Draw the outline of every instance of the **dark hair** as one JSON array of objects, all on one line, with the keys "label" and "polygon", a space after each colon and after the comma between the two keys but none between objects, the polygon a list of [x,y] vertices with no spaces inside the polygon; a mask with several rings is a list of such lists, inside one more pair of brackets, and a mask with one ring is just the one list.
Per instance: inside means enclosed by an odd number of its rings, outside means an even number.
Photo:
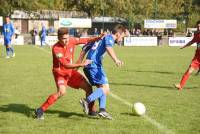
[{"label": "dark hair", "polygon": [[200,20],[196,22],[197,25],[200,24]]},{"label": "dark hair", "polygon": [[116,34],[118,32],[125,32],[125,27],[123,25],[117,24],[119,25],[116,25],[112,31],[112,34]]},{"label": "dark hair", "polygon": [[69,32],[68,28],[67,28],[61,27],[63,28],[59,28],[57,34],[58,32],[58,39],[65,34],[68,34]]}]

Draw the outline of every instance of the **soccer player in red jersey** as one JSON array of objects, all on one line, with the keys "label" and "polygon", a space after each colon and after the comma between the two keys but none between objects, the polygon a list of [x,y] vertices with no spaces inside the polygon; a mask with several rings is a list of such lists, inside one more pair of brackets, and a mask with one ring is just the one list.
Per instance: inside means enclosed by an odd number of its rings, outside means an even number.
[{"label": "soccer player in red jersey", "polygon": [[[77,89],[81,88],[82,89],[86,92],[86,96],[89,96],[92,92],[92,87],[87,81],[77,70],[77,68],[86,66],[92,62],[89,60],[84,61],[86,62],[78,63],[73,63],[74,51],[76,45],[81,44],[85,44],[89,42],[93,42],[98,40],[102,37],[85,38],[81,38],[69,37],[68,29],[66,28],[60,28],[58,31],[58,39],[59,41],[52,47],[53,65],[53,74],[56,84],[57,88],[57,92],[54,93],[50,95],[47,99],[40,107],[36,109],[35,113],[35,117],[39,119],[44,119],[43,114],[48,108],[50,106],[53,104],[61,97],[65,94],[66,88],[68,86]],[[93,103],[90,107],[90,111],[89,115],[94,115],[96,111],[94,105],[94,101]]]},{"label": "soccer player in red jersey", "polygon": [[197,30],[194,34],[194,36],[192,40],[185,45],[180,48],[181,49],[185,48],[192,45],[193,43],[197,43],[197,47],[194,58],[193,58],[191,63],[189,67],[183,76],[179,84],[175,84],[175,87],[180,90],[182,90],[182,89],[184,86],[189,77],[194,70],[198,70],[200,67],[200,22],[199,20],[196,24],[197,26]]}]

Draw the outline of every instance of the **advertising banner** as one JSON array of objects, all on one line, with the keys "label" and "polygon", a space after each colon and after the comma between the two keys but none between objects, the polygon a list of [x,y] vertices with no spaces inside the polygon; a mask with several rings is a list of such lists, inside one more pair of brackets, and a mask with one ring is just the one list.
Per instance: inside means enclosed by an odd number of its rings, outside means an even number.
[{"label": "advertising banner", "polygon": [[124,46],[157,46],[157,37],[124,37]]}]

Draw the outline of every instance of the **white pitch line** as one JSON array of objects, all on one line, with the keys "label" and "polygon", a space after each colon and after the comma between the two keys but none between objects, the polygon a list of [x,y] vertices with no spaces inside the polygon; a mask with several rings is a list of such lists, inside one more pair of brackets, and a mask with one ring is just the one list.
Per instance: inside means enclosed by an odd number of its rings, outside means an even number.
[{"label": "white pitch line", "polygon": [[51,52],[41,47],[35,46],[34,47],[46,53],[51,54]]},{"label": "white pitch line", "polygon": [[[174,132],[169,129],[165,126],[161,124],[155,120],[150,117],[146,115],[142,117],[146,118],[145,119],[153,125],[160,131],[166,134],[176,134]],[[112,93],[110,93],[110,96],[126,105],[132,108],[132,104],[123,99],[116,95]],[[51,54],[51,52],[43,48],[42,48],[35,46],[35,48],[39,49],[44,52],[50,54]]]},{"label": "white pitch line", "polygon": [[[166,134],[176,134],[174,132],[169,129],[165,126],[161,124],[155,120],[150,117],[146,115],[145,115],[141,117],[145,117],[143,118],[145,119],[157,128],[157,129]],[[110,93],[110,96],[115,99],[132,108],[133,104],[130,103],[116,95],[112,93]]]}]

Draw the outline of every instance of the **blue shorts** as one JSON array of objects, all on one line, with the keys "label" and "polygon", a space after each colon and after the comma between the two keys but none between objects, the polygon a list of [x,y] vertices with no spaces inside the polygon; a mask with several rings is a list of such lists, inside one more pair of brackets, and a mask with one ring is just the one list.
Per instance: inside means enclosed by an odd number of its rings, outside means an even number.
[{"label": "blue shorts", "polygon": [[4,44],[5,46],[9,46],[11,43],[11,38],[4,38]]},{"label": "blue shorts", "polygon": [[83,69],[84,73],[88,79],[91,85],[93,86],[105,84],[108,84],[108,80],[104,71],[103,68],[85,68]]}]

